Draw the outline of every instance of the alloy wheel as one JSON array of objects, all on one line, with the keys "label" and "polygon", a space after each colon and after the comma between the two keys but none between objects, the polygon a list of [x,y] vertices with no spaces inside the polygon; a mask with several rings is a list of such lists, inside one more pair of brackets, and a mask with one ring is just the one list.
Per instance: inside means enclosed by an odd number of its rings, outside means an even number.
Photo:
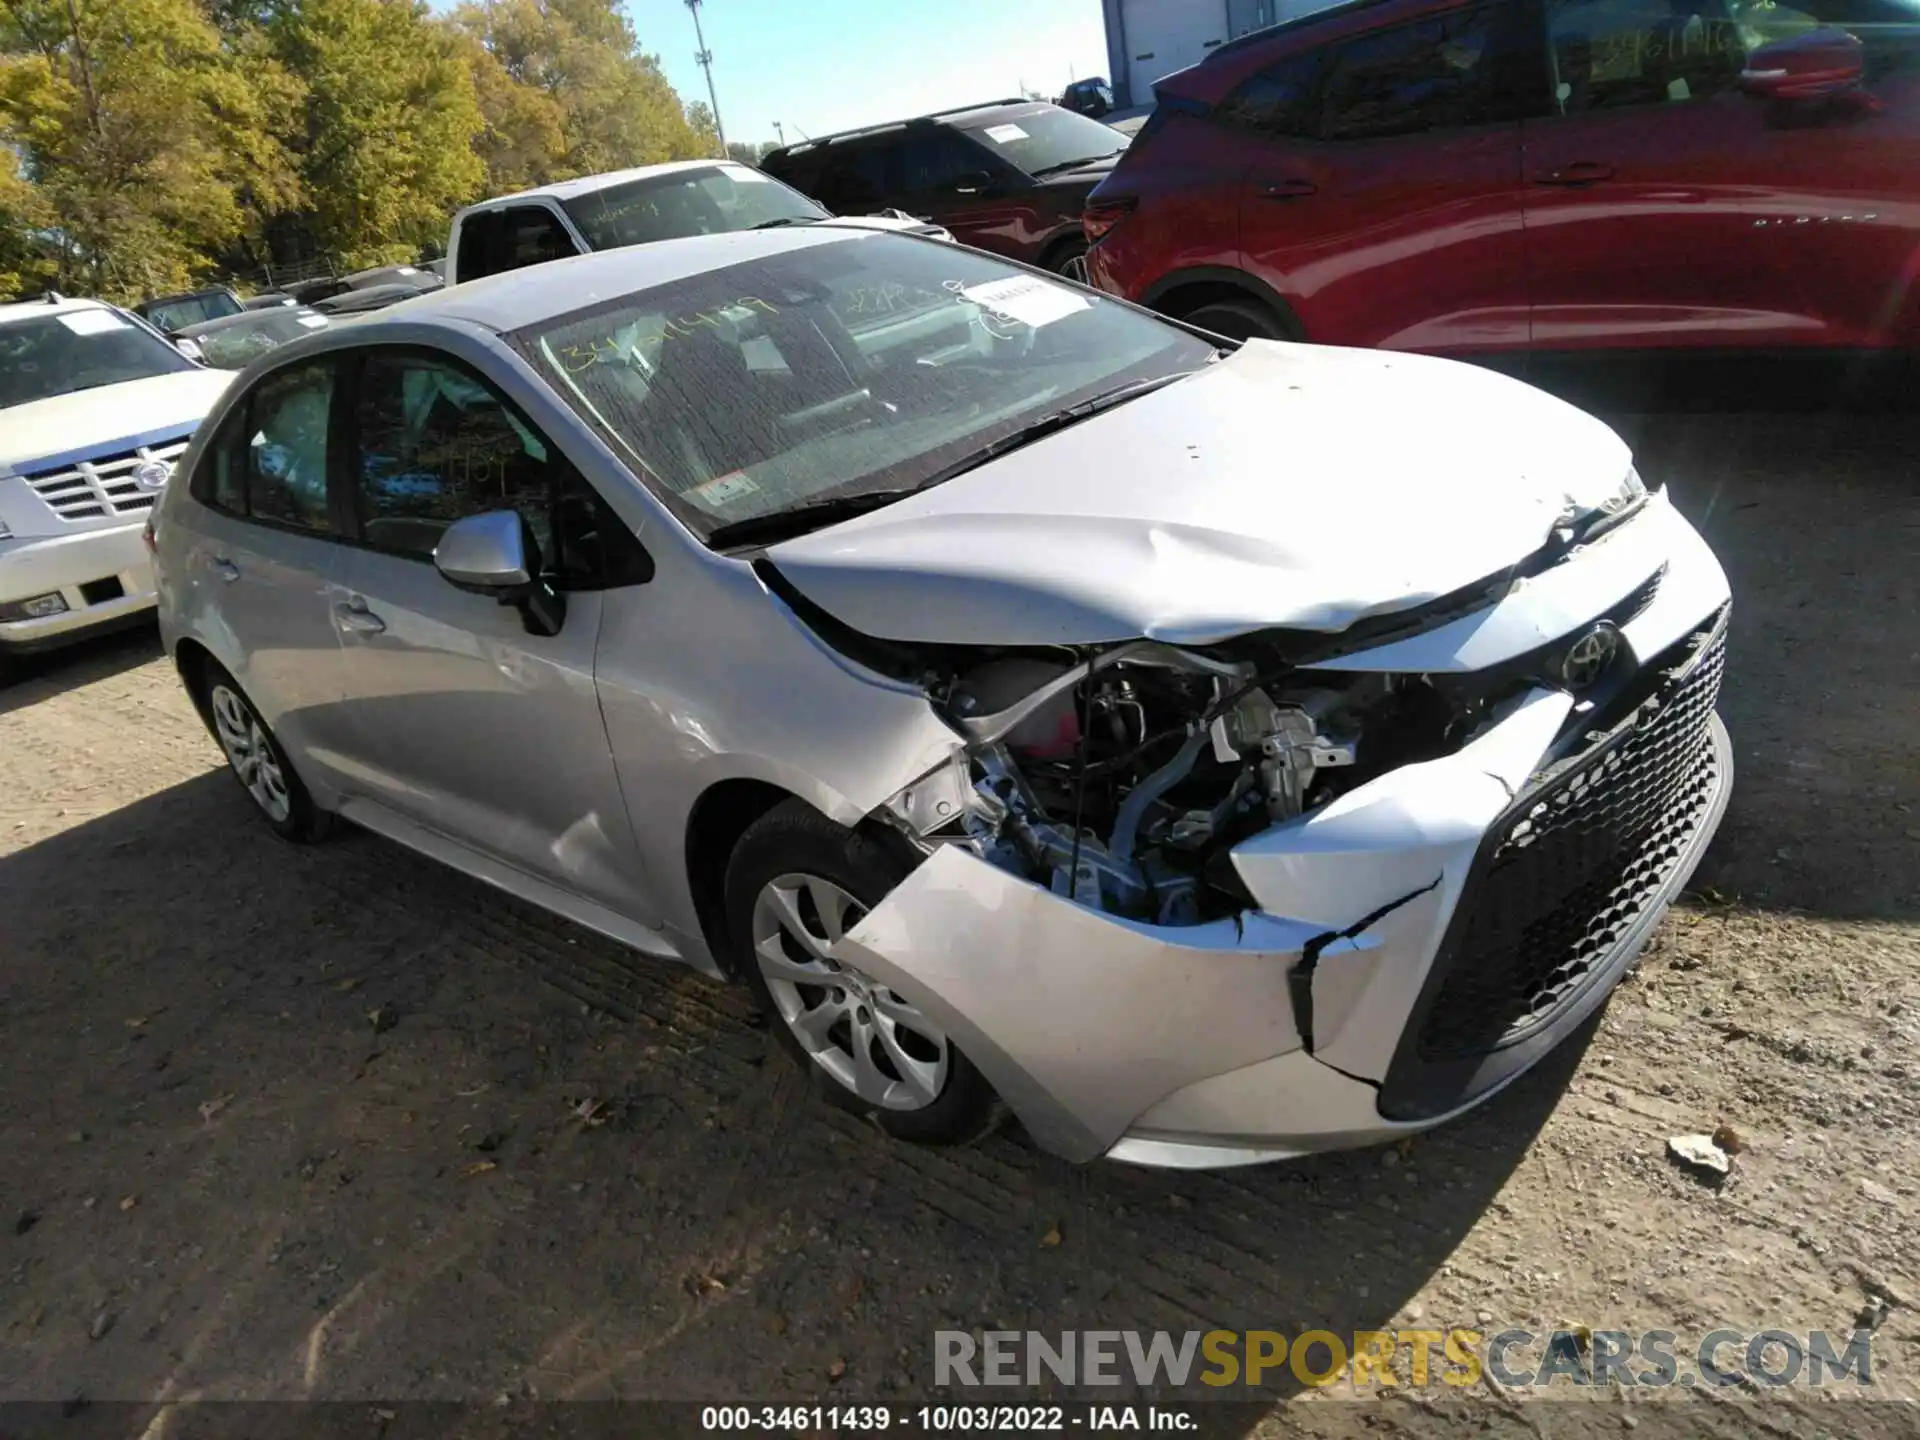
[{"label": "alloy wheel", "polygon": [[264,726],[239,694],[224,684],[215,684],[209,697],[216,735],[235,772],[264,813],[275,822],[284,824],[291,814],[292,800],[275,748]]},{"label": "alloy wheel", "polygon": [[752,936],[755,958],[774,1004],[805,1053],[840,1085],[879,1109],[909,1111],[924,1109],[940,1097],[947,1079],[951,1053],[947,1038],[904,998],[854,968],[829,959],[827,953],[865,913],[865,907],[840,886],[816,876],[789,872],[763,886],[753,909]]}]

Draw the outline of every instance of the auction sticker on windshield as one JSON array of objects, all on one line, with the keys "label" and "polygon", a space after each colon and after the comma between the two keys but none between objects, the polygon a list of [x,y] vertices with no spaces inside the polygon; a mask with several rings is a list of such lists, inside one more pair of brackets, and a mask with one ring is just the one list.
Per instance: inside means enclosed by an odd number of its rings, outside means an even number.
[{"label": "auction sticker on windshield", "polygon": [[745,496],[757,493],[759,488],[751,478],[741,471],[735,471],[708,481],[692,490],[691,497],[703,505],[714,507],[722,507]]},{"label": "auction sticker on windshield", "polygon": [[1029,138],[1027,132],[1017,124],[1002,124],[989,127],[984,131],[988,138],[998,143],[1008,143]]},{"label": "auction sticker on windshield", "polygon": [[1089,308],[1088,298],[1062,287],[1034,277],[1017,277],[962,288],[959,293],[968,300],[1003,317],[1033,328],[1038,328]]},{"label": "auction sticker on windshield", "polygon": [[64,326],[77,335],[85,336],[97,334],[125,327],[124,322],[110,311],[89,309],[61,314],[58,318]]}]

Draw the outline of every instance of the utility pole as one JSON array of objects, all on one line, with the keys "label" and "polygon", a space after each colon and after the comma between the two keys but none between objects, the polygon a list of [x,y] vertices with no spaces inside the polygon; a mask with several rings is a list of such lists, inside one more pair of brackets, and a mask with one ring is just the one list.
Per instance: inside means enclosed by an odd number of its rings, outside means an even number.
[{"label": "utility pole", "polygon": [[771,121],[772,126],[775,130],[779,145],[784,148],[786,143],[784,137],[784,130],[781,122],[776,120]]},{"label": "utility pole", "polygon": [[715,90],[712,71],[712,54],[705,44],[700,19],[700,6],[703,0],[684,0],[692,15],[696,30],[696,38],[700,48],[694,57],[704,70],[709,91],[709,98],[720,149],[720,155],[724,158],[728,153]]}]

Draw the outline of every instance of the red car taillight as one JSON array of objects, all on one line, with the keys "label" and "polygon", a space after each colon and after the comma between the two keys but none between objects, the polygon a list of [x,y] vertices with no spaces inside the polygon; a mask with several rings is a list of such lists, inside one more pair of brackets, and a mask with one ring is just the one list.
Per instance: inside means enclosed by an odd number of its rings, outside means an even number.
[{"label": "red car taillight", "polygon": [[1089,244],[1098,243],[1123,219],[1137,207],[1137,197],[1126,196],[1090,200],[1082,216],[1082,228]]}]

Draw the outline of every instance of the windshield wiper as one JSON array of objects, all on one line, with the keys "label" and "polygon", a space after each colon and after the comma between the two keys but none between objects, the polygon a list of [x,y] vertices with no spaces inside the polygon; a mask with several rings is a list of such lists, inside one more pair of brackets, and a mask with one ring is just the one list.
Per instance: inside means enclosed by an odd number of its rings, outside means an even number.
[{"label": "windshield wiper", "polygon": [[1192,372],[1179,373],[1130,382],[1041,416],[1018,429],[969,453],[933,474],[918,487],[924,489],[941,483],[1123,403],[1187,378]]},{"label": "windshield wiper", "polygon": [[1122,146],[1112,151],[1097,155],[1053,163],[1027,172],[1032,176],[1039,177],[1095,163],[1122,154],[1126,147]]},{"label": "windshield wiper", "polygon": [[707,544],[713,548],[766,544],[800,535],[881,508],[913,493],[916,486],[868,491],[823,499],[721,525],[706,535]]},{"label": "windshield wiper", "polygon": [[755,230],[761,230],[799,224],[817,223],[824,217],[816,216],[781,216],[758,223],[748,228]]}]

